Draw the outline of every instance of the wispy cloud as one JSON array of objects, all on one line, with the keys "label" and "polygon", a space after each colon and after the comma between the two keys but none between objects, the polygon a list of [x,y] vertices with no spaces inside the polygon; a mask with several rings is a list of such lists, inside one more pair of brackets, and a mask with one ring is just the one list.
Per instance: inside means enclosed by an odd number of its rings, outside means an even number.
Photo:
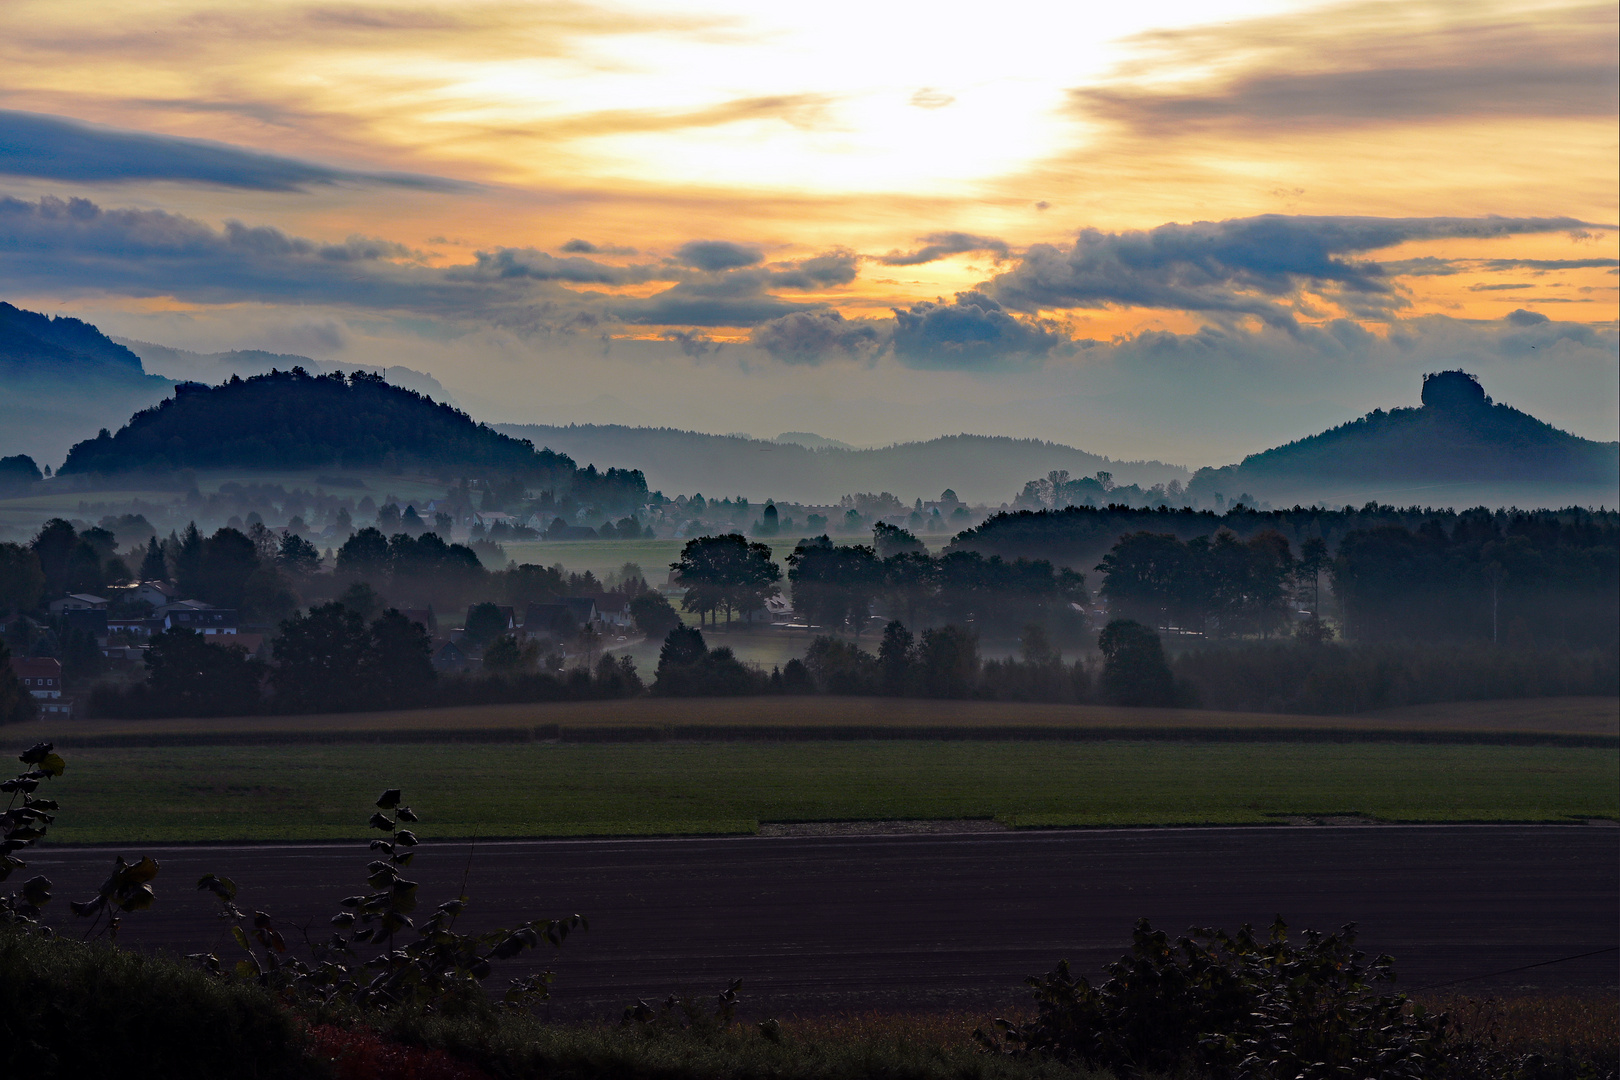
[{"label": "wispy cloud", "polygon": [[341,184],[375,184],[440,191],[471,190],[477,186],[432,176],[347,170],[248,150],[222,143],[104,127],[46,114],[0,110],[0,174],[87,183],[165,181],[267,191],[301,191],[315,186]]},{"label": "wispy cloud", "polygon": [[908,252],[892,251],[886,255],[878,257],[876,261],[889,266],[909,266],[925,264],[953,255],[976,252],[989,252],[999,261],[1009,257],[1011,250],[1008,244],[999,238],[975,235],[963,232],[937,232],[918,238],[917,242],[923,246]]},{"label": "wispy cloud", "polygon": [[[1522,117],[1604,117],[1616,114],[1620,75],[1614,43],[1620,24],[1614,5],[1582,3],[1540,13],[1495,4],[1390,3],[1385,0],[1355,2],[1209,27],[1154,32],[1137,39],[1147,57],[1116,84],[1078,88],[1070,95],[1074,108],[1088,117],[1113,121],[1147,134],[1164,135],[1199,127],[1273,131],[1432,122],[1443,119]],[[1168,89],[1135,80],[1138,73],[1159,76],[1170,70],[1187,71],[1195,80],[1190,86]]]}]

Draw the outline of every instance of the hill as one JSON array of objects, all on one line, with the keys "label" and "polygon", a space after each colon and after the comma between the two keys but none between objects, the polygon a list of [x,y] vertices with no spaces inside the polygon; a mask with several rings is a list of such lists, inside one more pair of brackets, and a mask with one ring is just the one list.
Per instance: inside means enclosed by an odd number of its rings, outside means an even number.
[{"label": "hill", "polygon": [[870,449],[831,446],[813,449],[797,443],[793,432],[774,442],[737,435],[714,435],[677,429],[607,425],[545,425],[497,424],[496,430],[528,439],[583,460],[645,468],[649,485],[670,495],[699,492],[711,497],[742,494],[757,502],[769,498],[798,502],[833,503],[846,493],[891,491],[908,503],[917,498],[935,499],[948,487],[965,501],[997,505],[1013,497],[1029,478],[1063,468],[1078,476],[1109,470],[1121,482],[1158,483],[1188,479],[1188,469],[1159,462],[1122,462],[1059,444],[1037,440],[964,434]]},{"label": "hill", "polygon": [[[311,374],[328,374],[355,369],[357,365],[334,365],[296,354],[284,354],[254,349],[209,353],[202,353],[131,339],[115,337],[111,339],[137,356],[148,372],[178,381],[217,383],[236,375],[244,378],[276,370],[287,371],[299,366]],[[431,375],[401,366],[374,368],[358,367],[384,376],[390,384],[403,387],[431,397],[442,403],[456,404],[441,383]]]},{"label": "hill", "polygon": [[28,454],[46,462],[58,461],[73,439],[108,423],[114,423],[166,395],[174,384],[170,380],[147,374],[138,356],[101,333],[95,326],[73,318],[47,316],[0,302],[0,455]]},{"label": "hill", "polygon": [[491,430],[453,407],[364,373],[315,376],[298,369],[229,381],[213,387],[192,383],[176,385],[174,396],[133,416],[115,435],[107,432],[73,446],[59,474],[165,473],[183,469],[411,469],[442,476],[522,475],[543,486],[574,474],[573,459]]},{"label": "hill", "polygon": [[1597,442],[1570,434],[1512,407],[1491,401],[1475,377],[1460,370],[1425,375],[1420,406],[1377,411],[1319,434],[1252,455],[1235,465],[1199,470],[1188,487],[1189,494],[1205,499],[1218,492],[1230,499],[1245,491],[1271,502],[1319,502],[1335,506],[1372,500],[1407,503],[1514,503],[1539,507],[1575,503],[1615,505],[1620,491],[1620,444]]}]

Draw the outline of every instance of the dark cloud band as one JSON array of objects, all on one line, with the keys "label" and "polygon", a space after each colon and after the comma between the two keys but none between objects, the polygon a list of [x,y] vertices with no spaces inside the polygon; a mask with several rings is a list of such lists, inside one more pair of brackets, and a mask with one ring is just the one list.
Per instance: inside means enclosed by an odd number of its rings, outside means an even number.
[{"label": "dark cloud band", "polygon": [[202,184],[263,191],[297,191],[324,184],[379,184],[431,190],[461,190],[474,186],[435,177],[388,173],[366,173],[342,170],[289,158],[248,151],[227,144],[95,126],[51,115],[0,110],[0,174],[85,183],[116,183],[162,181]]}]

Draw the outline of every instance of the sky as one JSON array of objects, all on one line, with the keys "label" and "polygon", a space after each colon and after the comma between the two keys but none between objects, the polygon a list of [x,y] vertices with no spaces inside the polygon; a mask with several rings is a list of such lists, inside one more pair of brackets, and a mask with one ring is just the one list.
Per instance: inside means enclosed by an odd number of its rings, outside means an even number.
[{"label": "sky", "polygon": [[1620,436],[1620,152],[1615,4],[1220,0],[1091,5],[1005,0],[990,10],[837,0],[809,5],[710,2],[204,3],[11,0],[0,6],[0,300],[92,321],[111,334],[200,351],[254,348],[431,372],[480,420],[654,425],[764,435],[797,429],[869,446],[965,431],[1049,439],[1117,457],[1217,465],[1381,407],[1415,404],[1422,373],[1462,366],[1495,397],[1590,439]]}]

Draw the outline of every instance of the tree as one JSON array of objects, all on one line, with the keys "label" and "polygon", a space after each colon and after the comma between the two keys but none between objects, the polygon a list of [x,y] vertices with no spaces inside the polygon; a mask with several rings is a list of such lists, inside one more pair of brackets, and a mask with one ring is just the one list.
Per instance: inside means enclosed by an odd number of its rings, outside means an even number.
[{"label": "tree", "polygon": [[15,723],[33,719],[37,714],[37,705],[35,699],[22,685],[10,665],[10,651],[5,641],[0,638],[0,724]]},{"label": "tree", "polygon": [[1121,537],[1096,568],[1105,576],[1101,590],[1114,613],[1133,620],[1142,619],[1156,625],[1163,625],[1170,620],[1173,605],[1182,595],[1187,549],[1175,536],[1143,531]]},{"label": "tree", "polygon": [[431,662],[431,642],[425,627],[391,608],[370,624],[368,635],[368,646],[360,665],[360,677],[366,706],[380,708],[401,708],[416,704],[431,691],[437,676]]},{"label": "tree", "polygon": [[387,538],[377,528],[369,526],[358,531],[340,546],[336,560],[336,566],[339,573],[350,577],[375,579],[380,578],[388,572],[390,550]]},{"label": "tree", "polygon": [[264,675],[264,664],[248,657],[242,647],[219,644],[203,635],[186,629],[173,629],[155,635],[147,654],[147,693],[144,711],[159,715],[192,716],[246,715],[259,711],[261,703],[260,690]]},{"label": "tree", "polygon": [[976,635],[960,626],[950,625],[944,627],[924,630],[919,651],[920,674],[925,692],[931,697],[948,698],[964,698],[969,696],[978,680],[979,670],[978,643]]},{"label": "tree", "polygon": [[475,647],[483,647],[510,629],[507,616],[496,603],[482,602],[469,608],[464,629],[464,639]]},{"label": "tree", "polygon": [[877,659],[854,644],[824,635],[814,639],[806,653],[804,662],[820,686],[830,693],[842,695],[862,695],[871,693],[878,680]]},{"label": "tree", "polygon": [[82,571],[70,566],[70,561],[80,548],[79,538],[70,522],[60,518],[54,518],[47,521],[32,541],[30,546],[44,575],[46,594],[53,596],[73,590],[74,586],[69,577],[76,576]]},{"label": "tree", "polygon": [[364,620],[369,621],[379,614],[384,605],[384,600],[368,582],[358,581],[350,584],[338,598],[336,602],[359,615]]},{"label": "tree", "polygon": [[913,534],[906,529],[879,521],[873,525],[873,548],[878,558],[886,560],[896,555],[916,553],[927,554],[926,546]]},{"label": "tree", "polygon": [[1105,658],[1101,686],[1110,703],[1129,706],[1170,706],[1175,704],[1174,678],[1166,661],[1159,636],[1155,631],[1133,620],[1115,619],[1108,624],[1099,636],[1099,648]]},{"label": "tree", "polygon": [[671,569],[688,589],[683,606],[700,614],[725,609],[728,629],[734,611],[745,614],[763,607],[765,597],[776,593],[782,570],[772,560],[770,547],[762,543],[751,543],[739,533],[695,538],[684,545],[680,560],[671,564]]},{"label": "tree", "polygon": [[678,626],[669,631],[660,650],[659,663],[654,678],[662,678],[666,669],[690,666],[699,662],[709,653],[700,630],[692,627]]},{"label": "tree", "polygon": [[653,641],[657,641],[672,630],[680,625],[680,616],[663,595],[650,590],[630,598],[630,619],[635,620],[635,627]]},{"label": "tree", "polygon": [[247,581],[259,567],[259,552],[253,540],[237,529],[223,527],[203,542],[195,583],[195,597],[221,607],[238,608],[242,606]]},{"label": "tree", "polygon": [[362,700],[361,670],[371,639],[362,617],[338,603],[326,603],[282,622],[273,648],[277,664],[270,677],[277,711],[292,713],[347,711]]},{"label": "tree", "polygon": [[320,552],[313,544],[294,533],[288,532],[281,540],[276,557],[276,564],[285,572],[296,578],[310,577],[320,568]]},{"label": "tree", "polygon": [[818,538],[801,542],[788,558],[795,605],[811,624],[838,630],[850,625],[858,635],[864,627],[873,599],[882,586],[884,566],[871,548],[863,545],[836,546],[825,535]]},{"label": "tree", "polygon": [[891,620],[885,627],[878,653],[878,666],[883,693],[893,696],[903,695],[909,685],[915,660],[913,635],[899,620]]},{"label": "tree", "polygon": [[46,579],[35,551],[14,543],[0,543],[0,613],[20,613],[32,610],[38,605],[44,594]]},{"label": "tree", "polygon": [[140,566],[139,577],[140,581],[166,581],[168,577],[168,570],[161,545],[155,534],[149,541]]},{"label": "tree", "polygon": [[486,649],[483,660],[483,669],[492,674],[509,674],[536,670],[539,658],[539,646],[536,642],[520,643],[514,634],[505,634],[495,639]]},{"label": "tree", "polygon": [[198,597],[199,576],[204,542],[195,523],[191,521],[178,538],[174,538],[174,554],[170,560],[174,573],[173,580],[182,595],[188,597]]}]

